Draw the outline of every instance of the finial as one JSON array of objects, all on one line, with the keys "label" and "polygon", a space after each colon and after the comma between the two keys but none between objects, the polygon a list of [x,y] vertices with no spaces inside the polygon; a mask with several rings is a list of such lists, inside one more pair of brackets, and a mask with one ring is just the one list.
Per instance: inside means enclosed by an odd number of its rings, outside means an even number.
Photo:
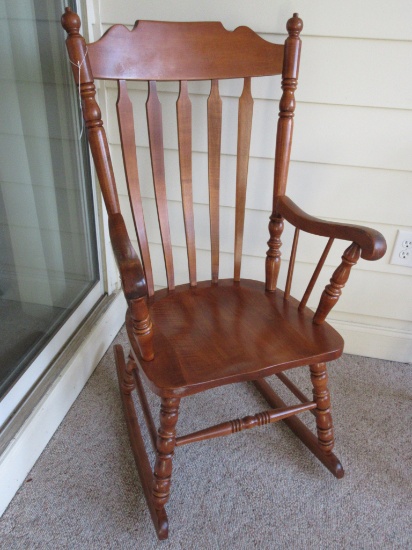
[{"label": "finial", "polygon": [[65,8],[65,13],[62,15],[61,20],[62,25],[68,34],[78,34],[81,26],[81,21],[79,16],[68,7]]},{"label": "finial", "polygon": [[303,21],[299,18],[299,14],[298,13],[294,13],[292,18],[289,19],[286,26],[288,32],[290,36],[299,36],[299,35],[303,28]]}]

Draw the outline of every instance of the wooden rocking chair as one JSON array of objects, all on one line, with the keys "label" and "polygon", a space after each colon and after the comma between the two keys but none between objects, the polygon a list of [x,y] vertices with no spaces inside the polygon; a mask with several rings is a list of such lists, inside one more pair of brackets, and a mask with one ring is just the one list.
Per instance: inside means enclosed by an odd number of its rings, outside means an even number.
[{"label": "wooden rocking chair", "polygon": [[[79,32],[81,22],[68,7],[61,21],[68,34],[67,47],[75,80],[81,94],[83,114],[91,150],[108,214],[110,235],[128,307],[126,323],[131,349],[127,363],[121,346],[114,347],[121,394],[132,447],[145,496],[158,537],[163,539],[168,537],[168,521],[165,509],[169,496],[175,447],[283,420],[317,458],[338,478],[343,476],[343,467],[332,451],[334,440],[325,362],[339,358],[343,349],[343,338],[324,320],[338,299],[359,256],[367,260],[377,260],[385,254],[386,244],[381,234],[369,228],[323,221],[306,214],[285,195],[290,155],[301,42],[299,37],[303,24],[296,13],[287,23],[288,37],[284,45],[268,43],[245,26],[229,32],[219,23],[176,23],[139,21],[131,32],[122,25],[112,26],[98,42],[87,44]],[[282,74],[282,94],[277,130],[273,201],[267,208],[271,209],[265,283],[240,278],[247,178],[253,106],[251,77]],[[235,237],[233,279],[219,279],[219,189],[222,113],[218,81],[242,77],[244,84],[238,111]],[[211,91],[207,102],[208,166],[211,255],[211,280],[197,282],[192,185],[192,125],[188,81],[211,80]],[[177,102],[177,127],[182,201],[187,249],[189,282],[175,287],[173,261],[166,194],[161,104],[157,94],[157,81],[178,81],[181,88]],[[181,398],[218,386],[245,382],[251,380],[270,405],[270,410],[227,422],[185,435],[175,435]],[[126,87],[127,80],[148,81],[147,123],[154,187],[167,279],[167,289],[155,289],[139,184],[132,106]],[[95,79],[116,80],[118,87],[117,112],[126,180],[140,251],[140,258],[132,247],[121,211],[109,150],[99,108],[95,98]],[[329,239],[301,301],[294,300],[290,293],[298,240],[300,230]],[[305,306],[335,238],[350,241],[314,313]],[[277,288],[284,219],[296,228],[284,292]],[[157,456],[152,473],[139,427],[131,393],[136,388]],[[284,370],[309,365],[313,391],[313,400],[306,397],[284,374]],[[298,399],[299,404],[287,407],[264,378],[275,374]],[[160,427],[156,430],[141,379],[160,397]],[[310,410],[316,417],[317,435],[313,434],[295,415]]]}]

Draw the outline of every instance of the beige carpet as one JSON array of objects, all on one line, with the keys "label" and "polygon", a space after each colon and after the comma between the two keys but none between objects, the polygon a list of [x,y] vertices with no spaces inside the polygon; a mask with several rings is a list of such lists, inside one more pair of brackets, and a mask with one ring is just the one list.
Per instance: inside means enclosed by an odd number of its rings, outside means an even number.
[{"label": "beige carpet", "polygon": [[[335,449],[347,473],[342,480],[336,480],[282,424],[247,431],[230,437],[182,447],[175,452],[173,493],[168,506],[170,525],[169,541],[157,542],[134,466],[122,417],[112,353],[110,349],[0,521],[0,548],[5,549],[189,549],[306,549],[412,549],[412,444],[411,440],[412,365],[347,355],[330,366],[330,377],[337,442]],[[253,387],[248,384],[210,391],[183,401],[179,424],[182,433],[205,425],[264,410],[267,406]],[[293,374],[309,392],[307,368]],[[205,416],[202,425],[196,422],[197,410]],[[121,332],[116,341],[125,342]],[[309,423],[314,418],[306,412]]]}]

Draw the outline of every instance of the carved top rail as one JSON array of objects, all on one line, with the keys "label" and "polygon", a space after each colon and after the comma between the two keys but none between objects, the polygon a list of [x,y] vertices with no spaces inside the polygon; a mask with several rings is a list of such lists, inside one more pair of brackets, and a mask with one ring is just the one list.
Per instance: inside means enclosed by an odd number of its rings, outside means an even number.
[{"label": "carved top rail", "polygon": [[[217,79],[280,74],[282,71],[284,46],[267,42],[247,27],[240,27],[233,31],[227,31],[220,22],[193,22],[189,23],[146,21],[137,21],[131,32],[123,25],[113,25],[98,41],[88,45],[88,54],[95,79],[172,80],[190,80]],[[113,51],[119,51],[119,46],[122,52],[122,62]]]}]

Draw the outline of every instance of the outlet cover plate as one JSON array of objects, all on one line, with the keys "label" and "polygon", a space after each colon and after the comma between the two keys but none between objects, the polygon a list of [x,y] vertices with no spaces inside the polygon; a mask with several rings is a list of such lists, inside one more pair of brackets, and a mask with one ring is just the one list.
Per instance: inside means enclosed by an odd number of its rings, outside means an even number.
[{"label": "outlet cover plate", "polygon": [[391,257],[390,264],[399,265],[406,267],[412,267],[412,231],[398,230],[397,236]]}]

